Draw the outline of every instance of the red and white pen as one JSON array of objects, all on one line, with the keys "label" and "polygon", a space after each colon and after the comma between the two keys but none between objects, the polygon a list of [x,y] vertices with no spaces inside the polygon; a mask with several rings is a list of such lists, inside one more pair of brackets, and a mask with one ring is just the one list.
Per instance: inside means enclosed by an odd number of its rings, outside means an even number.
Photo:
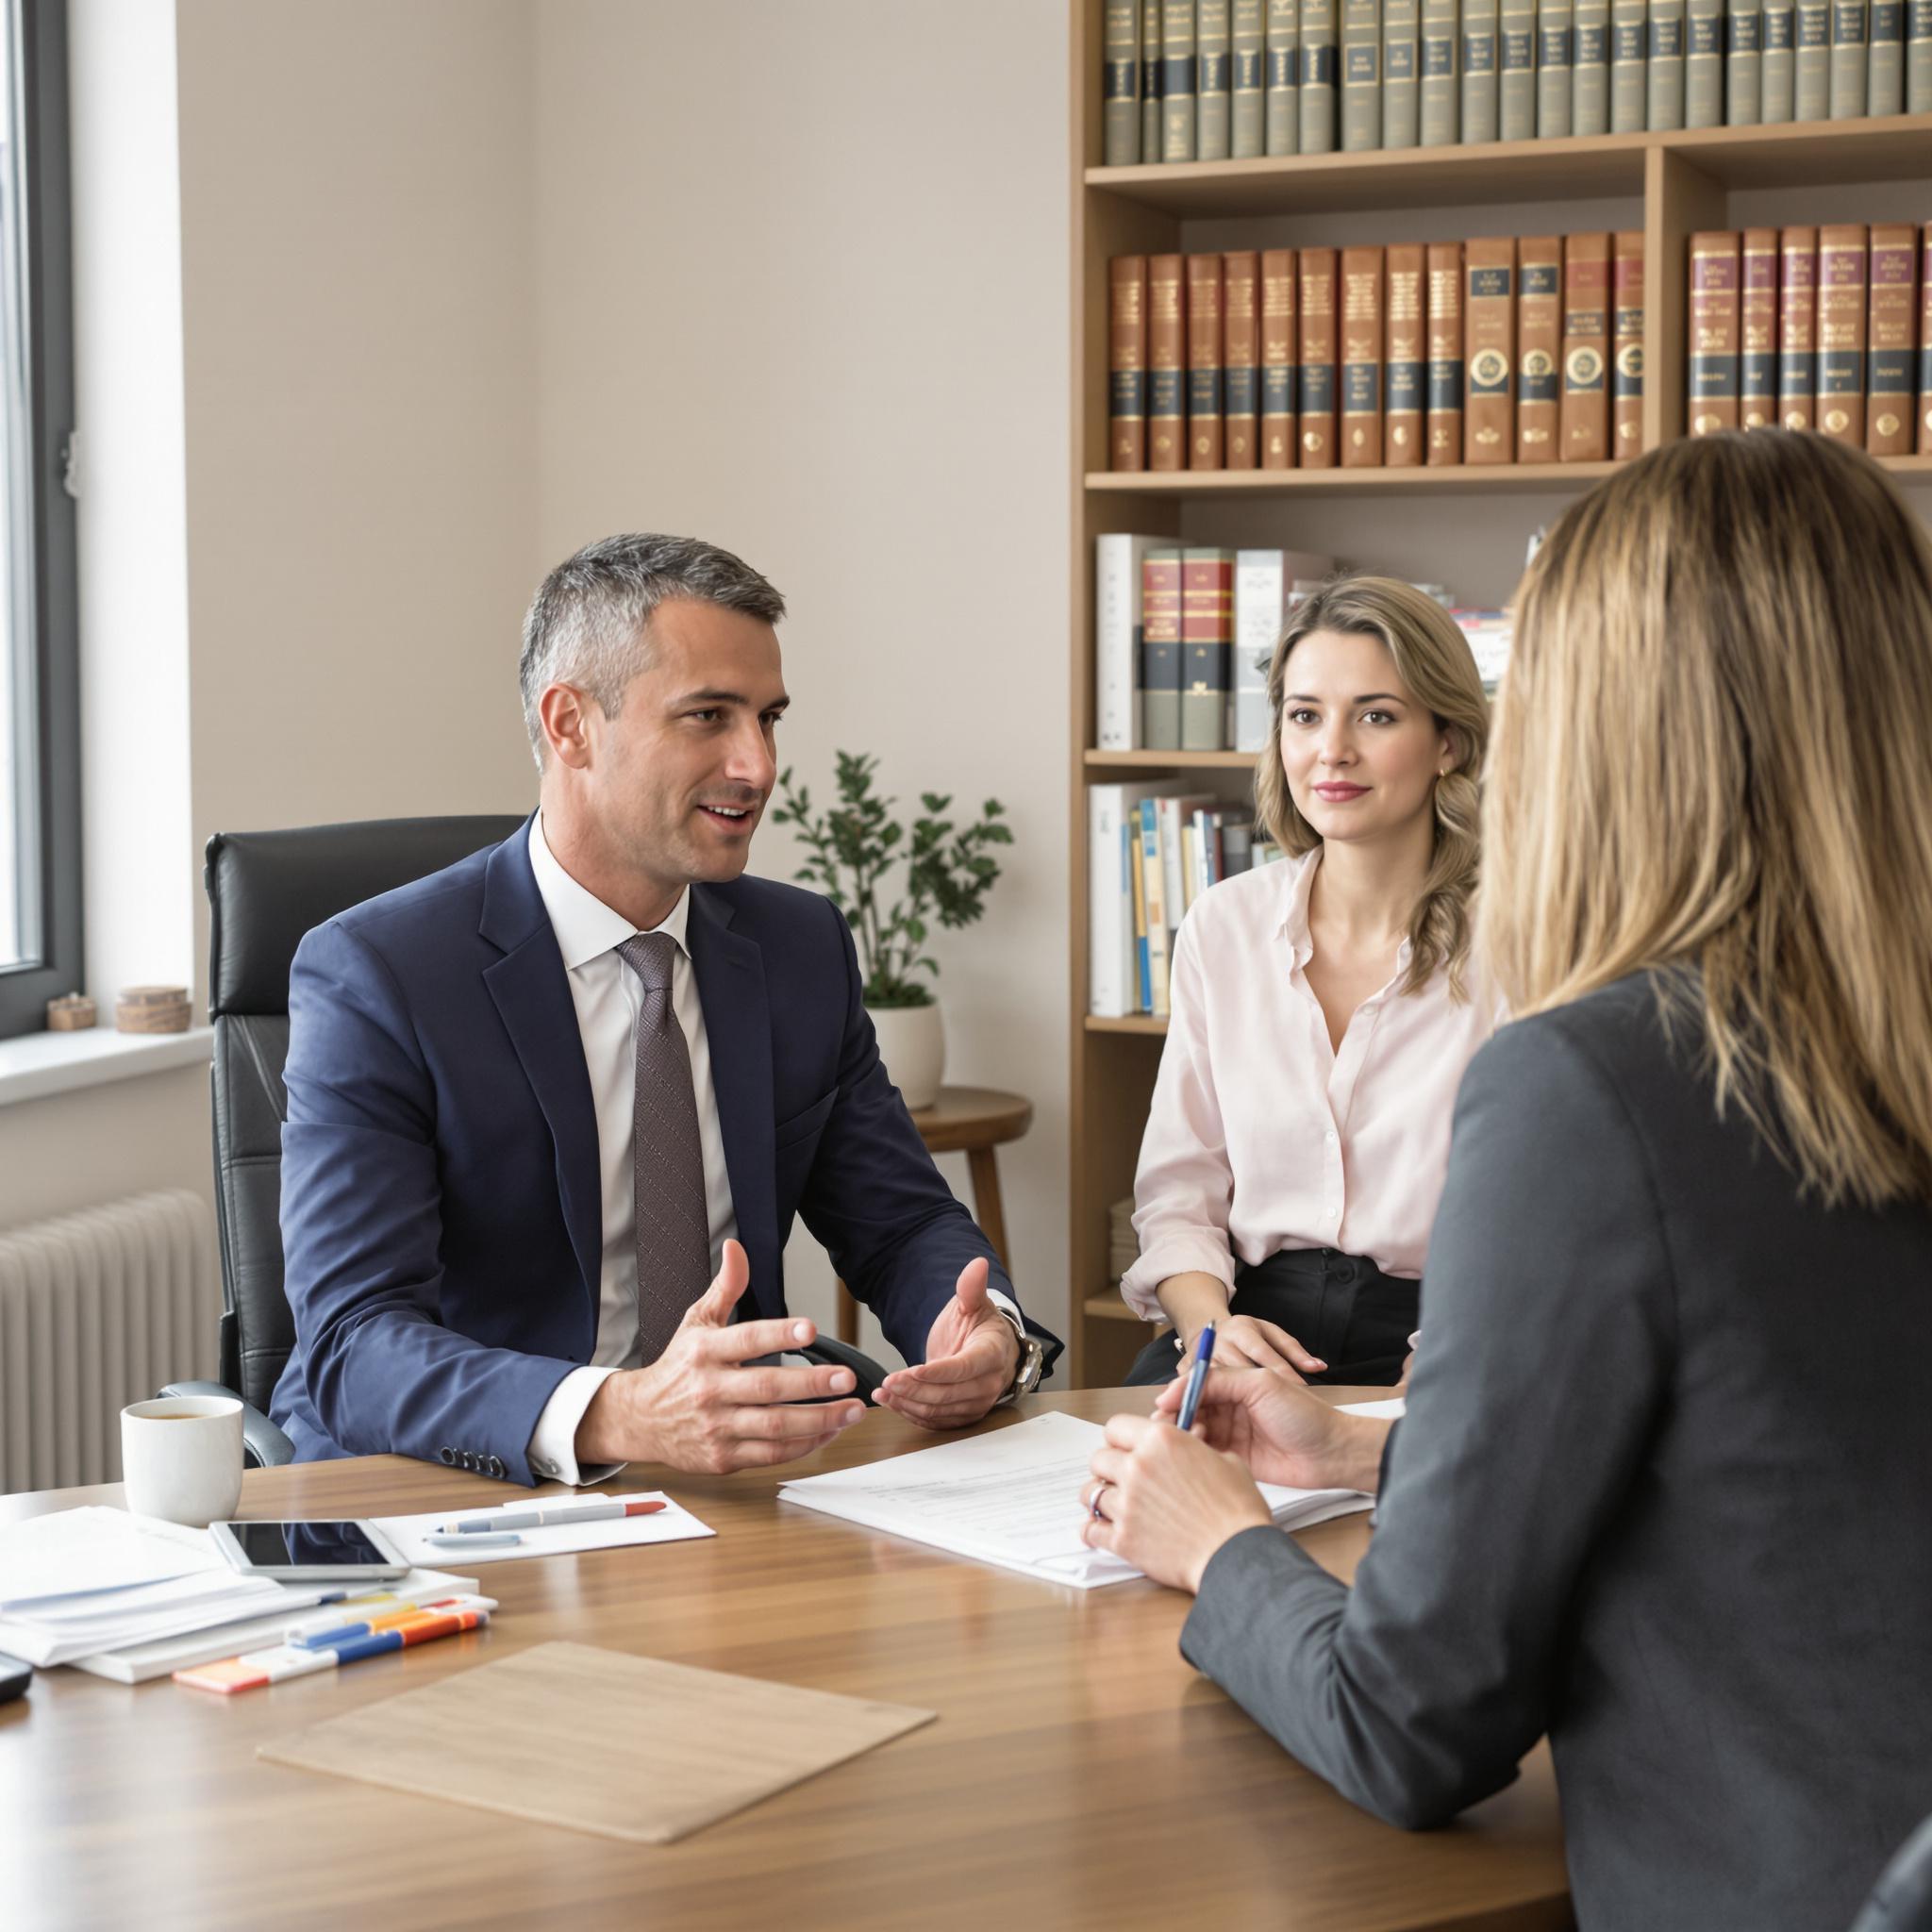
[{"label": "red and white pen", "polygon": [[612,1520],[658,1512],[668,1507],[663,1499],[604,1499],[534,1508],[512,1508],[480,1517],[467,1518],[437,1526],[439,1535],[473,1535]]}]

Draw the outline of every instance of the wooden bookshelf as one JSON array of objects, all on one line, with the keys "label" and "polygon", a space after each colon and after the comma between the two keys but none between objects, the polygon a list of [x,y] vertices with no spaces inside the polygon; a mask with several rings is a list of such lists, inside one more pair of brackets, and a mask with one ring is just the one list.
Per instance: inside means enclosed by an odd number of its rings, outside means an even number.
[{"label": "wooden bookshelf", "polygon": [[[1108,1277],[1108,1206],[1129,1192],[1166,1027],[1163,1020],[1087,1015],[1086,786],[1103,778],[1199,774],[1203,788],[1241,796],[1254,761],[1241,753],[1096,752],[1092,673],[1093,538],[1110,530],[1199,543],[1274,543],[1342,555],[1373,567],[1447,580],[1473,601],[1503,601],[1515,578],[1502,564],[1516,529],[1546,521],[1617,466],[1598,463],[1346,471],[1117,473],[1107,469],[1107,263],[1114,255],[1338,242],[1359,217],[1367,242],[1641,226],[1646,238],[1644,448],[1683,434],[1688,235],[1698,229],[1830,220],[1926,219],[1923,187],[1932,172],[1932,115],[1178,165],[1102,166],[1101,58],[1104,0],[1071,0],[1072,381],[1071,839],[1071,1385],[1113,1383],[1147,1337]],[[1468,584],[1427,563],[1465,545],[1487,549],[1486,580]],[[1886,460],[1924,508],[1932,508],[1932,457]]]}]

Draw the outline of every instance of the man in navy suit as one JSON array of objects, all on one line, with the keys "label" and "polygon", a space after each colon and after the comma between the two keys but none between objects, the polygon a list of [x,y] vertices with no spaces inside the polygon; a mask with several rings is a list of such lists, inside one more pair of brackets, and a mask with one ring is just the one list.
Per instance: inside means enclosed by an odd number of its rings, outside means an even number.
[{"label": "man in navy suit", "polygon": [[286,1276],[298,1339],[272,1406],[301,1458],[395,1451],[517,1480],[588,1481],[634,1457],[706,1472],[781,1462],[815,1450],[863,1415],[851,1369],[772,1360],[816,1335],[785,1312],[781,1251],[798,1213],[911,1366],[888,1376],[876,1399],[928,1427],[959,1426],[1035,1384],[1059,1345],[1022,1317],[992,1249],[941,1180],[879,1059],[843,915],[818,894],[741,875],[776,774],[774,734],[787,704],[774,625],[785,610],[777,591],[737,558],[694,540],[628,535],[591,545],[551,573],[527,615],[520,672],[525,714],[541,776],[539,812],[505,843],[348,911],[305,937],[291,971],[282,1189]]}]

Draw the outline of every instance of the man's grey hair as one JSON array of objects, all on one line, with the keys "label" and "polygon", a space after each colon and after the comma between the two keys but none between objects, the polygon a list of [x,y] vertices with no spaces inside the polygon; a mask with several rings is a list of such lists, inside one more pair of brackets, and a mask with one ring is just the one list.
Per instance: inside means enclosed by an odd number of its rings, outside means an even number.
[{"label": "man's grey hair", "polygon": [[552,571],[539,589],[525,620],[519,677],[525,721],[540,774],[545,769],[545,741],[537,705],[546,686],[565,681],[591,695],[607,718],[620,709],[625,685],[648,663],[649,620],[661,603],[681,598],[740,611],[774,625],[786,614],[783,596],[768,580],[736,556],[704,541],[658,534],[622,534],[589,544]]}]

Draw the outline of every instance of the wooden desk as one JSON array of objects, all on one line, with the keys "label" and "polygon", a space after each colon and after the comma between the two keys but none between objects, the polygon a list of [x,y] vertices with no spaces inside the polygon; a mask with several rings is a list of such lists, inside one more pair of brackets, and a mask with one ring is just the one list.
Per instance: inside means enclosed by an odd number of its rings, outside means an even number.
[{"label": "wooden desk", "polygon": [[[1022,1137],[1031,1125],[1033,1104],[1023,1096],[996,1090],[942,1086],[933,1107],[912,1111],[909,1116],[930,1155],[962,1151],[967,1153],[975,1220],[1004,1266],[1010,1270],[994,1147]],[[856,1346],[860,1336],[858,1305],[841,1279],[836,1286],[835,1332],[841,1341]]]},{"label": "wooden desk", "polygon": [[[709,1479],[669,1474],[667,1487],[720,1532],[705,1541],[480,1566],[482,1587],[503,1605],[491,1629],[224,1700],[159,1681],[129,1689],[68,1670],[40,1674],[26,1698],[0,1709],[1,1922],[21,1932],[50,1926],[308,1926],[717,1928],[855,1926],[1326,1928],[1326,1932],[1570,1925],[1552,1773],[1541,1748],[1519,1783],[1444,1832],[1405,1836],[1356,1810],[1294,1764],[1177,1656],[1188,1598],[1145,1583],[1067,1591],[772,1502],[780,1471]],[[532,1643],[558,1638],[937,1709],[941,1721],[669,1847],[637,1847],[258,1761],[256,1743]],[[250,1473],[244,1515],[387,1513],[506,1500],[503,1485],[401,1458],[382,1457]],[[798,1472],[901,1451],[932,1440],[881,1410]],[[1302,1541],[1337,1574],[1349,1574],[1367,1540],[1364,1516],[1306,1531]],[[1090,1391],[1027,1403],[1101,1418],[1148,1392]],[[120,1493],[105,1488],[0,1499],[0,1521]],[[649,1487],[658,1473],[633,1468],[626,1487]]]}]

